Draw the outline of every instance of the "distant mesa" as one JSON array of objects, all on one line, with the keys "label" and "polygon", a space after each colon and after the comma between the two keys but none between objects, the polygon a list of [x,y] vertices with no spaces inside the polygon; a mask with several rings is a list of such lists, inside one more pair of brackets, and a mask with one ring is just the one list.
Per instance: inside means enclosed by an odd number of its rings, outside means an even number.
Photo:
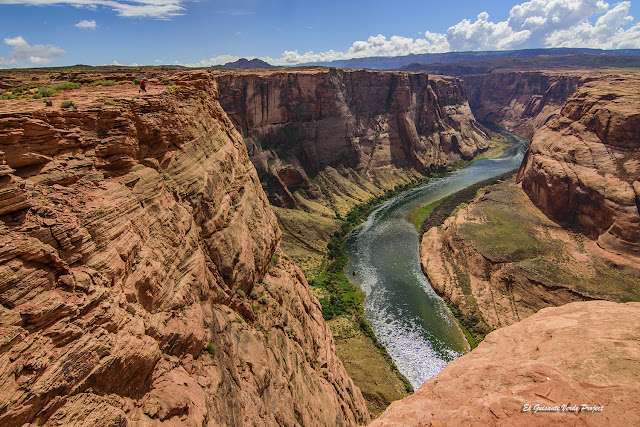
[{"label": "distant mesa", "polygon": [[272,69],[276,68],[276,67],[264,61],[260,60],[256,58],[256,59],[249,60],[245,58],[242,58],[236,61],[227,63],[222,66],[224,68],[252,69]]}]

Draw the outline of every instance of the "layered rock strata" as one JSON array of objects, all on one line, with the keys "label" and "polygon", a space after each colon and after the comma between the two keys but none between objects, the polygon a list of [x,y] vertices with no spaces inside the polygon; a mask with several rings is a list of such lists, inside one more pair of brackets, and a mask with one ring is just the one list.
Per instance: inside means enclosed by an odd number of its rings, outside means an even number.
[{"label": "layered rock strata", "polygon": [[442,372],[425,383],[412,395],[392,404],[370,427],[458,425],[523,426],[568,425],[603,426],[636,425],[640,422],[640,415],[636,408],[640,402],[640,344],[636,338],[640,332],[637,319],[640,314],[640,303],[619,304],[599,301],[574,303],[555,308],[547,308],[517,324],[492,332],[477,348],[447,365]]},{"label": "layered rock strata", "polygon": [[591,240],[580,234],[564,229],[541,213],[513,179],[484,188],[470,205],[461,207],[439,227],[433,227],[424,234],[420,249],[421,265],[435,291],[458,309],[466,324],[474,329],[480,337],[495,329],[515,323],[546,307],[562,305],[570,302],[597,299],[605,299],[619,302],[640,301],[640,279],[609,266],[602,260],[603,251]]},{"label": "layered rock strata", "polygon": [[425,233],[421,245],[422,268],[436,291],[460,310],[463,319],[482,336],[492,330],[518,321],[545,307],[565,304],[572,301],[603,299],[621,302],[640,300],[640,276],[638,251],[640,214],[638,208],[638,138],[636,129],[639,103],[638,80],[630,75],[615,77],[606,77],[585,84],[563,107],[562,114],[536,132],[517,176],[522,188],[510,182],[486,188],[467,206],[462,207],[440,227],[435,227]]},{"label": "layered rock strata", "polygon": [[[521,167],[518,177],[523,189],[540,209],[554,219],[563,223],[579,226],[604,249],[622,255],[640,257],[640,89],[640,79],[632,74],[619,76],[610,76],[585,84],[565,104],[559,117],[551,121],[536,133]],[[640,269],[637,264],[629,271],[640,276]]]},{"label": "layered rock strata", "polygon": [[486,130],[477,124],[469,108],[464,84],[458,79],[413,73],[393,72],[348,71],[323,68],[290,71],[226,73],[218,76],[221,103],[244,137],[251,157],[272,203],[284,207],[298,206],[294,194],[298,190],[307,200],[322,198],[322,189],[310,179],[328,167],[350,167],[363,181],[376,182],[376,171],[396,167],[422,171],[439,170],[461,159],[469,159],[489,145]]},{"label": "layered rock strata", "polygon": [[591,79],[578,72],[520,71],[502,71],[493,73],[478,75],[469,75],[461,77],[466,84],[471,108],[477,120],[497,123],[526,138],[531,138],[536,130],[551,118],[558,114],[567,99],[584,83]]},{"label": "layered rock strata", "polygon": [[366,405],[336,355],[333,338],[303,275],[295,265],[276,254],[281,234],[242,139],[218,103],[216,83],[206,71],[173,75],[174,87],[152,86],[150,94],[139,97],[133,85],[76,89],[63,95],[75,103],[75,109],[59,109],[59,97],[47,108],[41,100],[19,99],[0,104],[0,330],[0,425],[90,425],[356,425],[369,421]]}]

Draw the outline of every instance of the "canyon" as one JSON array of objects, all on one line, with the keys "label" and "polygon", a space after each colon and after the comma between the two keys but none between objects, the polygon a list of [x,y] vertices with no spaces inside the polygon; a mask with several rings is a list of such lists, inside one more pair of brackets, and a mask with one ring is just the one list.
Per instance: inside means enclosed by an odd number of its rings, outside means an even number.
[{"label": "canyon", "polygon": [[344,216],[351,208],[400,184],[406,184],[421,177],[423,173],[443,170],[461,160],[467,160],[489,147],[490,131],[476,122],[468,104],[465,86],[460,79],[401,72],[348,71],[316,67],[290,70],[259,71],[253,70],[221,72],[215,76],[220,88],[220,103],[244,138],[250,157],[283,229],[283,248],[306,272],[318,269],[326,252],[326,243],[340,226],[337,216]]},{"label": "canyon", "polygon": [[[329,240],[350,208],[398,186],[470,159],[487,150],[495,134],[475,119],[493,121],[533,137],[518,177],[491,184],[439,226],[426,231],[421,244],[422,267],[433,286],[485,338],[478,348],[453,362],[412,395],[392,405],[373,425],[441,425],[478,422],[499,425],[528,425],[539,421],[637,425],[639,348],[637,344],[638,286],[639,180],[637,75],[631,73],[538,71],[498,73],[456,78],[404,72],[348,71],[316,67],[282,70],[193,70],[161,67],[140,69],[96,69],[68,72],[20,72],[0,77],[0,90],[23,86],[23,95],[0,101],[0,331],[0,423],[4,425],[163,425],[362,425],[371,422],[371,406],[344,366],[363,367],[335,345],[351,334],[325,322],[317,296],[304,275],[320,268]],[[525,403],[604,405],[603,413],[533,414],[521,411]],[[36,86],[51,86],[62,81],[77,81],[78,87],[57,91],[50,106],[35,98]],[[148,94],[139,95],[131,80],[144,73],[150,80]]]}]

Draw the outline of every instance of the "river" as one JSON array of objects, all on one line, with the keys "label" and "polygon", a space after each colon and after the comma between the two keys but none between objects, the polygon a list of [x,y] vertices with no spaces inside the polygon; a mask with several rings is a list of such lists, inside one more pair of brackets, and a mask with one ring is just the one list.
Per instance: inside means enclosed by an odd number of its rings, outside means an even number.
[{"label": "river", "polygon": [[[512,133],[504,132],[513,144],[502,157],[495,159],[482,159],[463,169],[448,173],[445,177],[430,180],[426,185],[405,192],[377,207],[362,224],[353,230],[346,239],[345,246],[349,261],[345,269],[350,280],[360,288],[365,295],[364,314],[379,341],[384,345],[401,373],[407,378],[415,389],[442,370],[451,361],[468,351],[469,346],[455,318],[443,300],[435,293],[426,277],[421,270],[419,258],[419,235],[409,218],[412,212],[424,205],[433,202],[475,183],[518,168],[522,160],[528,142]],[[349,273],[357,270],[356,277]]]}]

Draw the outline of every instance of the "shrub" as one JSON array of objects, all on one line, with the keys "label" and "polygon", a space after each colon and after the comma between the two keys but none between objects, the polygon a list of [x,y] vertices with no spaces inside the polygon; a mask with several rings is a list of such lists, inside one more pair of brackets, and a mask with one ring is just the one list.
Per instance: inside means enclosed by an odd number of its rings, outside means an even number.
[{"label": "shrub", "polygon": [[26,88],[20,87],[16,87],[18,88],[14,88],[11,90],[12,94],[17,95],[21,94],[25,89]]},{"label": "shrub", "polygon": [[75,107],[75,104],[72,102],[74,101],[66,100],[61,102],[60,107],[64,109],[68,108]]},{"label": "shrub", "polygon": [[52,102],[50,99],[45,99],[44,102],[46,106],[52,106],[53,103]]},{"label": "shrub", "polygon": [[[166,172],[163,173],[163,177],[165,180],[169,180],[171,179],[170,175]],[[244,296],[243,294],[242,296]]]},{"label": "shrub", "polygon": [[244,291],[240,289],[237,289],[236,292],[237,295],[241,297],[245,297],[246,295]]},{"label": "shrub", "polygon": [[39,87],[37,92],[36,93],[42,97],[50,97],[53,95],[53,91],[51,89],[44,87]]},{"label": "shrub", "polygon": [[111,99],[108,99],[103,102],[107,105],[112,105],[112,106],[116,105],[116,102],[115,101]]},{"label": "shrub", "polygon": [[90,86],[111,86],[116,85],[116,82],[112,80],[107,80],[103,81],[97,81],[90,83]]},{"label": "shrub", "polygon": [[259,299],[260,303],[265,304],[267,304],[267,297],[263,295],[260,299],[260,301]]},{"label": "shrub", "polygon": [[252,312],[253,310],[254,314],[257,314],[259,311],[259,307],[257,305],[253,304],[252,305]]},{"label": "shrub", "polygon": [[7,92],[9,93],[5,93],[1,95],[0,94],[0,99],[4,100],[13,99],[18,99],[18,96],[12,93]]},{"label": "shrub", "polygon": [[256,290],[253,290],[250,295],[251,298],[253,299],[257,299],[259,298],[261,294]]},{"label": "shrub", "polygon": [[53,89],[59,91],[76,89],[82,86],[78,83],[68,82],[63,82],[54,86]]},{"label": "shrub", "polygon": [[216,351],[216,349],[213,343],[208,343],[206,347],[206,351],[211,355],[215,355]]}]

